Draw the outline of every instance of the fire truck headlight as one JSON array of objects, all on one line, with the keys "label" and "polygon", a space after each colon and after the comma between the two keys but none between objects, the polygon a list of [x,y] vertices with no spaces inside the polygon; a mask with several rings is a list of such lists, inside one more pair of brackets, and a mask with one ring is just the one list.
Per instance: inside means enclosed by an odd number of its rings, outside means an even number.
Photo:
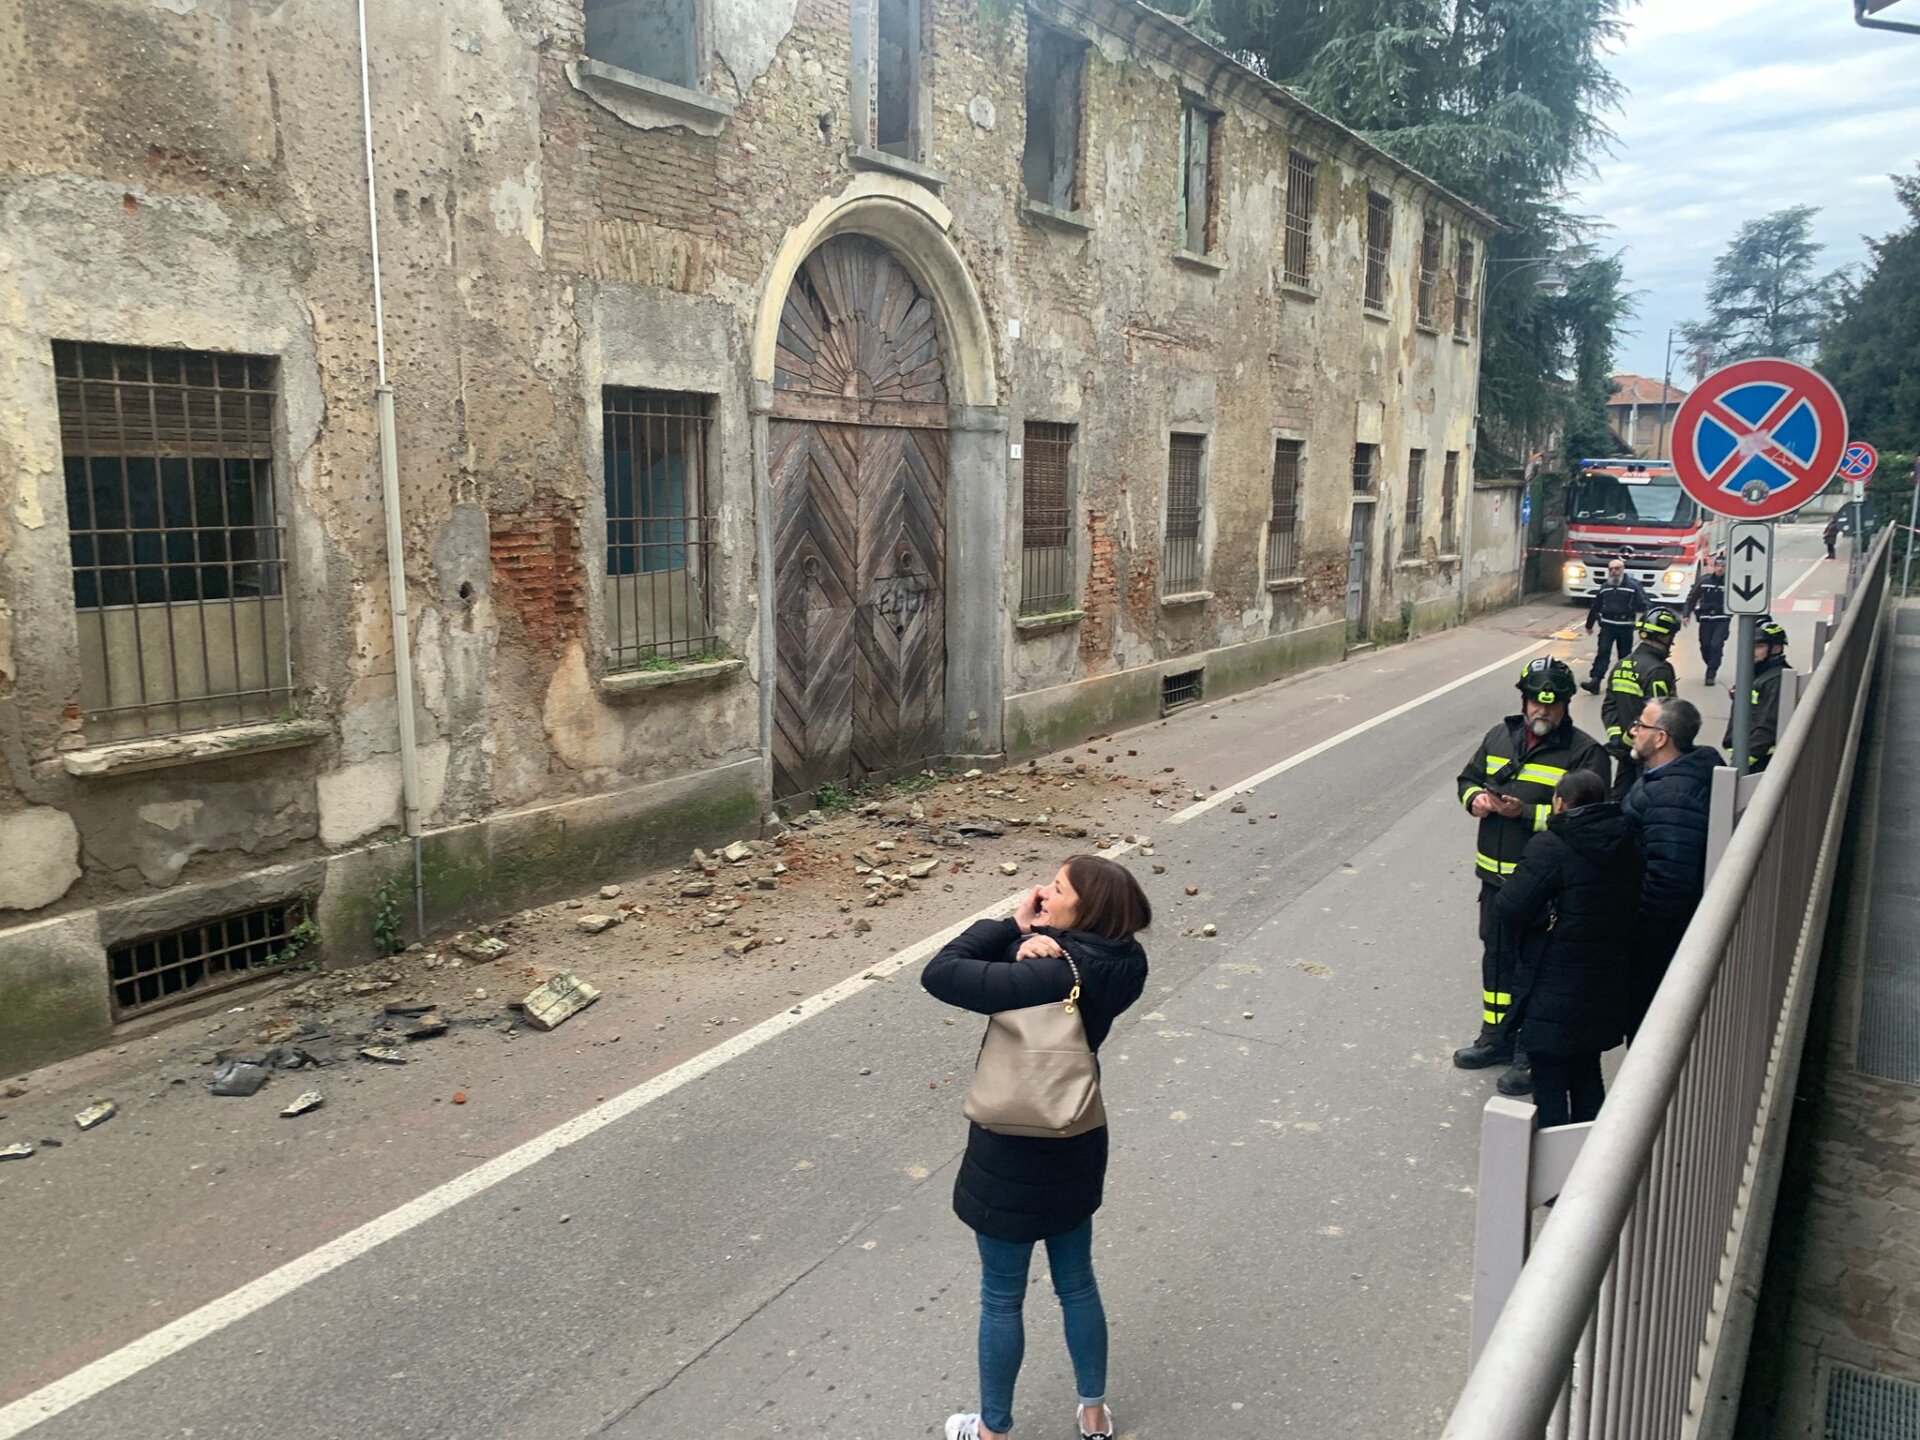
[{"label": "fire truck headlight", "polygon": [[1565,578],[1568,582],[1577,583],[1584,581],[1587,574],[1587,569],[1582,563],[1575,561],[1570,561],[1565,564],[1564,571]]},{"label": "fire truck headlight", "polygon": [[1677,567],[1666,571],[1663,577],[1663,586],[1672,589],[1678,589],[1687,583],[1687,573]]}]

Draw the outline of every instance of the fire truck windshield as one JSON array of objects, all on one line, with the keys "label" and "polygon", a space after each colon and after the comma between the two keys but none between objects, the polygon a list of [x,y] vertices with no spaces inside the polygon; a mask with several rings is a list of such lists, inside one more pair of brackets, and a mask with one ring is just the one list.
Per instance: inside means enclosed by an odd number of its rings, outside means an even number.
[{"label": "fire truck windshield", "polygon": [[1569,488],[1567,510],[1569,521],[1667,528],[1690,529],[1698,523],[1698,507],[1671,476],[1658,476],[1644,482],[1624,483],[1615,476],[1589,473],[1574,480]]}]

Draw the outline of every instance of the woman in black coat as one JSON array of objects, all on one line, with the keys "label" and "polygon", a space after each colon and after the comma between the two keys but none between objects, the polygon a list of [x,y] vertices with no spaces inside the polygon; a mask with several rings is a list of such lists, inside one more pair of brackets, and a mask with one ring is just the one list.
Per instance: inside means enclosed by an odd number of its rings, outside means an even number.
[{"label": "woman in black coat", "polygon": [[1519,1040],[1531,1057],[1538,1122],[1542,1128],[1594,1119],[1604,1096],[1599,1055],[1621,1043],[1629,1016],[1629,954],[1638,899],[1639,865],[1628,822],[1619,803],[1608,803],[1606,784],[1590,772],[1572,771],[1558,783],[1547,828],[1529,840],[1515,873],[1503,883],[1495,903],[1498,920],[1516,932],[1523,956],[1515,998],[1520,1017]]},{"label": "woman in black coat", "polygon": [[[1004,1135],[972,1124],[954,1192],[954,1211],[976,1234],[983,1272],[979,1349],[982,1410],[951,1415],[945,1425],[946,1440],[1000,1440],[1012,1424],[1012,1398],[1024,1350],[1022,1307],[1033,1246],[1044,1240],[1079,1390],[1078,1427],[1084,1437],[1112,1437],[1113,1421],[1105,1402],[1107,1326],[1091,1264],[1092,1217],[1102,1201],[1109,1146],[1105,1125],[1067,1139]],[[1076,855],[1067,860],[1050,885],[1035,888],[1017,907],[1013,921],[980,921],[947,945],[923,970],[923,986],[938,999],[984,1015],[1065,1001],[1080,977],[1079,1009],[1089,1048],[1097,1052],[1117,1017],[1140,997],[1149,971],[1145,952],[1134,936],[1151,922],[1150,904],[1130,871],[1103,857]]]}]

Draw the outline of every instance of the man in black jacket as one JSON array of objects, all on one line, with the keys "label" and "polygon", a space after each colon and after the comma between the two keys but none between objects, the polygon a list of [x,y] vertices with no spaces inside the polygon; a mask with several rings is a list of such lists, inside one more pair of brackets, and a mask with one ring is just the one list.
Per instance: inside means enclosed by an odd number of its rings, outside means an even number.
[{"label": "man in black jacket", "polygon": [[[1753,686],[1745,701],[1752,707],[1748,740],[1748,769],[1750,773],[1762,773],[1770,762],[1778,742],[1780,689],[1784,673],[1790,669],[1785,655],[1787,636],[1784,628],[1768,614],[1757,617],[1754,632],[1754,654],[1755,666]],[[1734,742],[1731,721],[1722,742],[1729,749]],[[1741,697],[1734,696],[1735,705],[1741,703]]]},{"label": "man in black jacket", "polygon": [[1608,782],[1611,765],[1600,743],[1571,724],[1567,709],[1576,687],[1573,671],[1563,660],[1543,656],[1528,663],[1521,673],[1522,713],[1509,716],[1491,728],[1458,777],[1459,803],[1479,821],[1476,868],[1480,884],[1480,937],[1482,944],[1482,1023],[1475,1042],[1454,1052],[1453,1061],[1458,1068],[1473,1069],[1513,1063],[1499,1084],[1504,1094],[1524,1094],[1532,1087],[1524,1056],[1517,1055],[1510,1016],[1520,957],[1515,944],[1493,913],[1501,883],[1515,872],[1529,837],[1547,829],[1556,784],[1569,770],[1586,769]]},{"label": "man in black jacket", "polygon": [[1670,696],[1677,690],[1677,678],[1669,656],[1681,623],[1677,613],[1663,605],[1650,609],[1639,624],[1640,643],[1631,655],[1617,663],[1607,679],[1602,712],[1607,734],[1607,747],[1616,767],[1612,799],[1621,800],[1639,776],[1640,767],[1630,746],[1630,728],[1648,700]]},{"label": "man in black jacket", "polygon": [[1648,701],[1633,727],[1633,755],[1645,769],[1622,802],[1642,863],[1636,942],[1632,951],[1629,1038],[1638,1029],[1700,900],[1704,887],[1713,771],[1726,762],[1711,746],[1695,746],[1702,719],[1696,706],[1676,696]]},{"label": "man in black jacket", "polygon": [[1706,558],[1702,574],[1697,579],[1685,602],[1684,615],[1696,624],[1698,642],[1706,669],[1705,684],[1715,685],[1731,621],[1725,607],[1725,584],[1724,555],[1716,551]]},{"label": "man in black jacket", "polygon": [[1609,562],[1607,580],[1592,598],[1585,628],[1590,635],[1599,627],[1599,643],[1588,680],[1583,684],[1589,693],[1597,693],[1612,659],[1625,657],[1630,650],[1637,620],[1648,607],[1648,599],[1639,582],[1626,574],[1624,560],[1618,557]]}]

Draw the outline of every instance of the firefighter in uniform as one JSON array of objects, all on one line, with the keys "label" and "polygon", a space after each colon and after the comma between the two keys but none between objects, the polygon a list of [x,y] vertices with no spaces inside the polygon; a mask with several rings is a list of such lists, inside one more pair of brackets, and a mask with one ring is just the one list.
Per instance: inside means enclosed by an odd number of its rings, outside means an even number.
[{"label": "firefighter in uniform", "polygon": [[[1752,711],[1748,739],[1748,771],[1759,774],[1766,769],[1773,755],[1778,739],[1780,688],[1783,673],[1790,669],[1785,655],[1787,636],[1783,627],[1768,614],[1756,618],[1754,633],[1754,673],[1753,686],[1747,699]],[[1722,745],[1730,748],[1734,740],[1730,722]]]},{"label": "firefighter in uniform", "polygon": [[1476,864],[1480,885],[1480,936],[1482,944],[1482,1022],[1476,1042],[1454,1052],[1453,1063],[1461,1069],[1478,1069],[1512,1062],[1512,1069],[1500,1078],[1499,1089],[1510,1095],[1529,1093],[1532,1077],[1514,1043],[1516,1026],[1508,1023],[1520,958],[1519,939],[1498,922],[1493,906],[1502,882],[1515,871],[1528,838],[1546,828],[1556,784],[1571,769],[1585,769],[1609,780],[1609,759],[1600,743],[1572,725],[1567,709],[1577,687],[1573,671],[1563,660],[1543,656],[1528,663],[1521,673],[1522,713],[1506,717],[1489,731],[1457,779],[1460,804],[1479,821]]},{"label": "firefighter in uniform", "polygon": [[1702,575],[1698,577],[1685,602],[1683,615],[1696,623],[1698,642],[1706,669],[1705,683],[1710,686],[1716,683],[1731,620],[1725,608],[1726,585],[1723,553],[1716,551],[1707,558]]},{"label": "firefighter in uniform", "polygon": [[1639,628],[1640,642],[1632,654],[1618,662],[1608,677],[1601,709],[1607,735],[1607,748],[1616,765],[1612,799],[1622,800],[1642,771],[1633,754],[1631,728],[1647,702],[1676,694],[1677,682],[1670,654],[1681,625],[1680,617],[1669,607],[1655,606],[1642,617]]}]

